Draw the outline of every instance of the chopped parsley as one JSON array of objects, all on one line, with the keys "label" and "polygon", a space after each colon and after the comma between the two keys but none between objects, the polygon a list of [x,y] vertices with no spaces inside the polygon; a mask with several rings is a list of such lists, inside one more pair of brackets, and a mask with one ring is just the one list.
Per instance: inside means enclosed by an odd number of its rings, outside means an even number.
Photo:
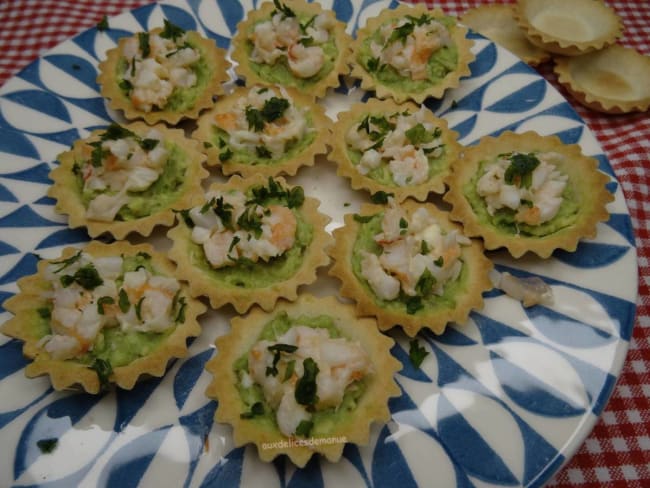
[{"label": "chopped parsley", "polygon": [[519,153],[514,153],[509,158],[511,163],[505,171],[504,179],[507,184],[514,185],[525,188],[530,188],[532,181],[532,173],[540,163],[539,159],[532,153],[527,154]]},{"label": "chopped parsley", "polygon": [[100,382],[101,386],[105,388],[109,384],[109,379],[113,371],[112,366],[109,361],[100,358],[96,358],[89,368],[95,371],[97,375]]},{"label": "chopped parsley", "polygon": [[411,144],[416,145],[422,144],[426,144],[432,142],[436,137],[435,133],[428,132],[422,123],[419,123],[411,128],[405,131],[405,135]]},{"label": "chopped parsley", "polygon": [[92,290],[101,285],[103,281],[98,272],[92,263],[88,263],[88,264],[80,268],[72,275],[65,275],[61,276],[60,280],[63,287],[67,287],[76,282],[78,284],[87,290]]},{"label": "chopped parsley", "polygon": [[149,39],[149,32],[139,32],[138,37],[139,47],[143,58],[147,58],[151,54]]},{"label": "chopped parsley", "polygon": [[302,420],[298,425],[295,432],[296,435],[302,437],[307,437],[309,436],[314,425],[313,421],[306,420]]},{"label": "chopped parsley", "polygon": [[272,366],[266,368],[266,376],[277,376],[278,372],[277,365],[281,358],[281,353],[291,353],[295,352],[298,348],[297,346],[288,344],[275,344],[268,347],[269,352],[273,353],[273,361]]},{"label": "chopped parsley", "polygon": [[58,438],[44,438],[46,439],[41,439],[36,442],[37,446],[42,454],[50,454],[55,450],[58,445]]},{"label": "chopped parsley", "polygon": [[273,0],[273,1],[275,8],[271,15],[274,16],[277,12],[281,13],[284,17],[295,17],[296,15],[294,11],[290,8],[278,0]]},{"label": "chopped parsley", "polygon": [[109,25],[107,16],[105,14],[102,18],[96,25],[97,30],[101,32],[109,29]]},{"label": "chopped parsley", "polygon": [[411,363],[414,367],[419,368],[425,358],[429,353],[424,347],[420,345],[418,339],[412,339],[409,343],[409,359]]},{"label": "chopped parsley", "polygon": [[250,419],[259,416],[264,415],[265,411],[264,406],[262,402],[255,402],[251,407],[250,411],[241,413],[240,416],[241,419]]},{"label": "chopped parsley", "polygon": [[427,267],[420,276],[416,284],[415,289],[419,296],[426,296],[430,295],[434,285],[436,284],[436,279],[429,270]]},{"label": "chopped parsley", "polygon": [[303,376],[298,379],[295,386],[295,398],[298,404],[308,406],[312,406],[318,402],[316,378],[319,372],[318,364],[311,358],[309,357],[303,360]]},{"label": "chopped parsley", "polygon": [[255,150],[258,157],[261,158],[268,159],[272,158],[272,154],[270,150],[264,146],[256,146]]},{"label": "chopped parsley", "polygon": [[259,133],[264,129],[265,124],[272,122],[281,118],[289,107],[289,101],[283,98],[273,97],[267,100],[266,100],[261,110],[248,105],[245,110],[245,114],[249,129]]},{"label": "chopped parsley", "polygon": [[52,261],[51,264],[55,264],[56,265],[61,264],[62,266],[55,270],[54,269],[54,273],[57,273],[61,271],[77,261],[81,258],[82,251],[80,250],[72,256],[68,258],[58,261]]},{"label": "chopped parsley", "polygon": [[365,216],[358,214],[354,214],[353,217],[354,220],[359,223],[363,224],[367,223],[371,220],[372,220],[374,216],[373,215],[369,216]]},{"label": "chopped parsley", "polygon": [[395,195],[392,193],[388,193],[383,191],[379,191],[371,195],[371,201],[376,204],[387,204],[388,202],[389,197],[393,197]]},{"label": "chopped parsley", "polygon": [[106,314],[104,309],[105,305],[111,305],[115,303],[115,301],[113,297],[109,296],[101,296],[97,301],[97,310],[98,314],[102,315]]},{"label": "chopped parsley", "polygon": [[118,305],[122,313],[127,313],[130,308],[131,303],[130,302],[128,295],[124,289],[123,288],[119,290],[118,297]]},{"label": "chopped parsley", "polygon": [[161,33],[160,32],[160,37],[173,40],[174,42],[179,37],[183,36],[185,34],[185,30],[178,26],[172,23],[165,19],[164,22],[164,27]]}]

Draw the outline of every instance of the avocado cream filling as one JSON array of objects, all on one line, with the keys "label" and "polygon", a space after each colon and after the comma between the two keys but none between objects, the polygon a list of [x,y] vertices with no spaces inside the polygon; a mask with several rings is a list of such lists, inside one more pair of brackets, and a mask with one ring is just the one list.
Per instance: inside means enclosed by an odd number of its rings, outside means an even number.
[{"label": "avocado cream filling", "polygon": [[477,192],[477,182],[485,172],[489,162],[482,161],[474,177],[463,186],[463,193],[470,204],[479,222],[489,225],[504,234],[517,235],[539,238],[552,235],[576,223],[579,213],[579,198],[573,186],[568,184],[562,194],[562,202],[556,215],[550,220],[537,225],[531,225],[514,220],[517,211],[507,208],[502,208],[495,211],[493,216],[489,213],[484,199]]},{"label": "avocado cream filling", "polygon": [[359,230],[352,251],[352,271],[367,294],[372,297],[377,306],[398,313],[406,313],[410,315],[428,315],[439,310],[455,308],[456,304],[455,297],[467,289],[467,283],[469,272],[467,266],[463,263],[460,274],[457,279],[447,282],[444,286],[444,291],[442,295],[430,294],[424,296],[418,295],[410,296],[401,291],[399,296],[393,300],[386,300],[377,296],[367,281],[363,276],[361,267],[363,251],[380,256],[383,249],[374,241],[374,236],[382,232],[381,226],[383,217],[383,212],[370,217],[360,217]]},{"label": "avocado cream filling", "polygon": [[[349,421],[351,413],[356,409],[359,401],[366,389],[368,380],[365,378],[352,382],[346,389],[341,404],[337,407],[314,411],[311,418],[313,425],[309,432],[309,436],[315,437],[331,435],[342,422]],[[338,338],[343,336],[331,317],[324,315],[291,317],[285,312],[281,312],[265,325],[256,341],[266,340],[275,341],[292,327],[299,325],[327,330],[330,338]],[[236,384],[240,396],[242,417],[255,422],[258,428],[274,431],[278,430],[274,411],[266,401],[261,386],[255,383],[247,387],[240,381]],[[234,362],[233,369],[237,377],[241,380],[244,374],[248,372],[248,351]],[[277,377],[284,377],[285,371],[280,370]]]}]

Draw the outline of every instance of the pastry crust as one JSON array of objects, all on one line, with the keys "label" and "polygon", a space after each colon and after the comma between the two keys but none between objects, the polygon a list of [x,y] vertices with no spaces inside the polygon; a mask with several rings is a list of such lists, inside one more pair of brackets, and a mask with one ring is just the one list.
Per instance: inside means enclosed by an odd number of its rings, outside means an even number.
[{"label": "pastry crust", "polygon": [[[370,425],[376,422],[386,423],[390,417],[388,406],[389,397],[398,396],[400,391],[394,380],[394,374],[401,369],[401,364],[389,353],[394,341],[378,331],[374,320],[367,318],[357,318],[351,305],[341,303],[332,297],[318,298],[308,295],[303,295],[294,303],[280,302],[271,316],[256,308],[247,316],[233,318],[231,331],[216,340],[217,354],[206,364],[206,368],[214,377],[206,391],[208,397],[218,400],[215,420],[232,425],[235,447],[251,443],[256,445],[261,459],[267,462],[282,454],[286,454],[297,467],[303,467],[314,454],[324,455],[331,463],[339,460],[346,442],[363,445],[368,443]],[[351,414],[337,421],[326,438],[313,437],[304,441],[310,441],[311,445],[297,445],[301,439],[284,436],[276,426],[269,428],[253,419],[241,419],[245,407],[236,385],[239,381],[233,363],[248,351],[257,340],[264,326],[281,312],[286,312],[290,318],[326,316],[333,318],[336,326],[344,337],[358,342],[368,355],[373,369],[365,390]]]},{"label": "pastry crust", "polygon": [[[334,25],[329,32],[333,36],[336,49],[336,53],[329,71],[318,73],[310,78],[301,78],[293,74],[286,68],[285,73],[290,81],[281,83],[296,88],[302,92],[309,93],[316,97],[321,98],[326,95],[328,88],[338,87],[340,83],[339,76],[347,75],[349,71],[348,61],[352,39],[350,35],[346,33],[346,24],[336,19],[335,13],[330,10],[323,9],[318,2],[308,3],[303,0],[286,0],[280,3],[295,13],[298,18],[308,21],[314,16],[322,13],[328,17]],[[259,66],[268,66],[253,62],[250,58],[253,46],[248,37],[258,23],[270,20],[276,8],[273,2],[267,1],[254,10],[250,10],[245,19],[239,22],[236,32],[232,40],[232,58],[235,63],[235,72],[244,79],[247,85],[260,83],[265,84],[278,84],[279,80],[267,76],[259,70]],[[283,55],[276,64],[284,63],[287,55]]]},{"label": "pastry crust", "polygon": [[[483,308],[482,293],[492,288],[488,275],[493,266],[491,261],[485,257],[480,241],[472,240],[470,245],[462,246],[461,259],[464,264],[459,278],[452,283],[460,283],[458,288],[449,300],[437,299],[434,308],[426,305],[415,313],[408,313],[406,305],[398,299],[387,302],[396,306],[385,306],[363,278],[358,277],[353,268],[356,243],[362,226],[368,224],[359,222],[352,213],[344,216],[344,226],[334,230],[335,244],[329,253],[335,262],[328,273],[341,281],[340,295],[355,301],[358,316],[376,316],[380,330],[385,331],[400,325],[408,336],[413,337],[422,329],[429,329],[436,334],[442,334],[449,322],[465,323],[471,311]],[[407,200],[401,204],[409,218],[419,208],[423,207],[436,218],[441,228],[448,232],[454,229],[461,230],[459,225],[449,220],[448,213],[438,209],[435,205]],[[365,204],[359,213],[362,217],[382,214],[387,208],[383,206]]]},{"label": "pastry crust", "polygon": [[[598,223],[608,219],[607,203],[613,201],[614,197],[605,187],[610,178],[598,170],[598,160],[582,154],[580,145],[564,145],[557,136],[542,136],[534,132],[519,134],[507,131],[496,137],[483,137],[477,145],[466,148],[462,157],[452,167],[452,174],[448,180],[449,190],[443,199],[452,205],[451,218],[463,224],[467,236],[483,238],[485,247],[490,250],[505,247],[513,257],[518,258],[530,251],[543,258],[548,258],[556,248],[574,252],[580,239],[595,237]],[[557,163],[557,169],[568,177],[566,188],[563,193],[563,202],[558,213],[548,224],[559,228],[549,228],[548,233],[540,236],[518,233],[505,226],[499,227],[486,217],[482,219],[477,213],[488,216],[485,201],[478,196],[475,209],[468,199],[468,191],[475,191],[473,179],[479,177],[481,163],[493,160],[499,155],[511,152],[529,153],[534,152],[558,153],[564,156],[564,163]],[[568,209],[566,218],[561,213],[563,208]],[[574,209],[570,209],[567,205],[573,205]]]},{"label": "pastry crust", "polygon": [[464,24],[510,51],[528,64],[535,66],[551,59],[550,53],[530,42],[519,25],[515,18],[515,7],[511,5],[495,4],[488,4],[469,9],[458,19]]},{"label": "pastry crust", "polygon": [[[402,115],[406,112],[413,114],[421,109],[410,101],[400,105],[391,100],[370,99],[365,103],[358,103],[351,106],[349,110],[338,113],[338,120],[334,126],[333,145],[331,159],[337,163],[337,174],[349,179],[354,190],[363,189],[367,190],[372,194],[381,191],[392,193],[397,201],[404,201],[408,196],[424,202],[430,192],[440,194],[445,192],[445,181],[450,172],[450,165],[459,155],[461,149],[457,141],[458,134],[448,128],[446,120],[435,117],[433,113],[428,110],[424,112],[426,122],[439,129],[441,142],[444,146],[444,153],[437,158],[432,154],[428,155],[429,175],[426,180],[416,184],[407,184],[400,186],[390,177],[390,183],[380,181],[374,178],[369,174],[364,175],[358,170],[359,163],[354,161],[363,154],[359,151],[350,147],[346,140],[346,135],[351,128],[360,124],[367,116],[376,117],[385,117],[390,120],[395,116]],[[386,168],[386,162],[379,165]]]},{"label": "pastry crust", "polygon": [[[197,122],[197,128],[191,136],[202,144],[207,155],[207,165],[218,166],[225,175],[238,173],[245,177],[260,174],[264,176],[275,176],[281,174],[295,175],[300,167],[313,165],[317,155],[326,154],[331,122],[325,114],[325,110],[314,98],[289,87],[255,85],[251,87],[236,87],[231,94],[218,100],[212,108],[201,116]],[[291,105],[304,113],[307,120],[307,133],[295,144],[299,146],[304,138],[314,138],[306,146],[297,151],[291,151],[280,157],[273,157],[250,162],[234,157],[222,161],[222,154],[229,149],[230,134],[224,126],[226,121],[219,123],[218,118],[225,118],[235,110],[242,99],[246,98],[251,91],[265,89],[274,91],[277,97],[291,100]],[[219,130],[223,131],[224,147],[219,142],[221,136],[215,131]]]},{"label": "pastry crust", "polygon": [[[87,218],[87,204],[83,201],[80,177],[77,172],[80,165],[88,163],[92,144],[100,140],[106,129],[96,129],[86,138],[75,141],[71,149],[62,153],[58,157],[60,165],[49,173],[53,183],[47,195],[57,200],[55,210],[59,213],[68,214],[68,225],[72,228],[85,226],[90,236],[95,237],[107,232],[117,239],[122,239],[130,233],[134,232],[144,236],[149,236],[156,225],[171,226],[175,221],[174,209],[181,209],[186,207],[194,194],[201,191],[201,181],[209,175],[202,165],[206,155],[199,151],[198,142],[187,139],[182,130],[168,128],[162,124],[151,127],[140,121],[122,126],[142,138],[152,128],[162,133],[165,144],[169,147],[178,149],[183,157],[183,176],[177,194],[169,204],[143,217],[127,220],[104,221]],[[145,190],[136,194],[140,196],[153,196]]]},{"label": "pastry crust", "polygon": [[[271,311],[280,297],[293,302],[297,297],[297,291],[300,286],[311,283],[316,280],[316,271],[318,267],[327,265],[329,261],[326,251],[332,243],[332,237],[325,231],[325,227],[331,219],[318,211],[319,200],[306,196],[301,206],[291,210],[310,226],[312,232],[310,241],[300,255],[301,263],[292,275],[286,279],[272,278],[270,284],[259,286],[252,284],[238,286],[226,280],[219,269],[212,268],[206,259],[203,248],[191,240],[192,231],[183,219],[179,219],[178,224],[167,233],[173,243],[168,256],[177,263],[179,277],[188,281],[192,296],[207,296],[212,307],[216,309],[231,303],[238,313],[244,313],[255,303],[267,311]],[[244,179],[235,174],[225,184],[213,183],[208,191],[228,191],[237,190],[245,192],[256,186],[265,186],[268,180],[260,175]],[[248,273],[253,277],[256,271],[263,275],[268,268],[273,266],[273,259],[268,263],[258,261],[254,264],[256,270]],[[206,197],[202,194],[197,196],[191,206],[198,206],[206,203]],[[279,177],[274,180],[285,188],[292,189],[283,178]],[[294,247],[299,244],[296,240]]]},{"label": "pastry crust", "polygon": [[[199,80],[204,84],[189,107],[181,110],[174,108],[158,108],[149,112],[135,107],[129,96],[120,87],[122,76],[119,72],[120,67],[124,62],[122,50],[132,37],[125,37],[120,39],[116,47],[106,52],[106,59],[99,64],[97,82],[100,86],[100,93],[108,102],[110,109],[121,110],[128,120],[141,119],[151,125],[162,122],[174,125],[183,119],[196,119],[201,111],[213,105],[213,97],[223,93],[223,83],[229,79],[228,70],[231,64],[227,61],[225,50],[217,47],[214,41],[204,37],[196,31],[186,31],[187,40],[193,48],[200,50],[199,63],[207,67],[208,71],[205,80]],[[164,30],[161,28],[153,28],[148,34],[158,34]]]},{"label": "pastry crust", "polygon": [[531,42],[549,52],[567,56],[576,56],[601,49],[614,43],[622,34],[622,24],[621,20],[614,10],[601,0],[573,0],[569,6],[565,0],[518,0],[515,15],[517,21]]},{"label": "pastry crust", "polygon": [[411,99],[417,103],[422,103],[427,97],[442,98],[446,90],[458,86],[462,77],[470,75],[469,65],[475,57],[471,50],[474,42],[467,38],[468,29],[454,22],[448,29],[453,43],[457,50],[457,56],[456,67],[445,75],[442,79],[427,83],[425,87],[415,91],[407,89],[400,89],[396,84],[388,85],[382,82],[368,70],[360,58],[364,45],[385,23],[398,20],[408,16],[418,18],[426,14],[437,20],[452,20],[453,18],[446,16],[442,10],[437,8],[430,11],[423,3],[410,6],[402,4],[393,9],[385,9],[378,16],[368,19],[365,27],[359,29],[352,46],[353,54],[352,76],[361,79],[361,88],[374,91],[377,97],[382,99],[391,97],[398,103]]},{"label": "pastry crust", "polygon": [[643,55],[636,50],[618,45],[613,45],[607,48],[577,57],[559,57],[555,59],[554,71],[558,75],[558,79],[574,98],[586,107],[600,112],[616,114],[647,111],[650,107],[650,57]]},{"label": "pastry crust", "polygon": [[[76,359],[65,360],[52,358],[38,343],[49,333],[49,324],[44,330],[27,326],[39,316],[38,310],[48,306],[49,299],[42,295],[52,288],[43,274],[50,261],[40,260],[36,274],[24,277],[18,280],[19,292],[2,305],[15,316],[3,324],[0,331],[6,335],[24,341],[23,352],[26,357],[33,360],[25,369],[26,376],[30,378],[46,374],[50,376],[53,387],[57,390],[81,388],[91,394],[99,393],[103,385],[96,370]],[[170,359],[185,357],[187,353],[186,339],[200,335],[201,328],[196,318],[206,310],[205,306],[198,301],[190,297],[186,286],[181,284],[181,296],[185,300],[184,321],[176,326],[172,332],[149,354],[138,358],[126,365],[113,368],[107,381],[129,391],[141,377],[153,376],[158,377],[163,376]],[[157,252],[148,244],[133,245],[121,240],[108,245],[97,241],[91,241],[82,250],[94,257],[129,256],[145,253],[151,256],[151,262],[156,273],[174,278],[175,269],[173,263]],[[62,259],[70,258],[79,251],[69,246],[62,251]]]}]

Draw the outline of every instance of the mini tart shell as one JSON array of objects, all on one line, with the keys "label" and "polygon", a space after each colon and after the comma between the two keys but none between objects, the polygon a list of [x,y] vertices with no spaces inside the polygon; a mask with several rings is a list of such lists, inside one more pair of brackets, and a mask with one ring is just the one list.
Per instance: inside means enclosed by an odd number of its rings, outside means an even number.
[{"label": "mini tart shell", "polygon": [[[89,393],[95,394],[100,392],[102,386],[96,372],[84,364],[70,360],[62,360],[52,359],[47,352],[37,346],[42,337],[37,336],[23,325],[30,321],[36,310],[46,303],[40,294],[48,289],[48,283],[43,274],[49,262],[41,259],[37,266],[37,273],[18,280],[19,292],[4,302],[3,307],[15,316],[3,324],[0,331],[4,334],[24,342],[23,353],[26,357],[34,360],[25,367],[26,376],[31,378],[48,374],[55,390],[77,389],[79,387]],[[201,329],[196,317],[207,310],[202,303],[190,297],[186,285],[181,284],[186,303],[184,323],[177,325],[172,333],[149,355],[138,358],[127,365],[114,368],[108,380],[121,388],[130,390],[140,378],[151,376],[162,377],[170,360],[185,357],[187,353],[186,339],[200,335]],[[173,277],[175,270],[174,264],[148,244],[133,245],[123,241],[117,241],[111,244],[105,244],[98,241],[90,241],[83,250],[94,257],[104,257],[125,255],[130,256],[143,252],[152,256],[152,263],[156,271],[163,275]],[[61,258],[69,258],[79,251],[75,248],[68,247],[63,250]]]},{"label": "mini tart shell", "polygon": [[357,103],[351,106],[349,110],[338,113],[338,121],[334,124],[333,145],[331,159],[337,163],[337,174],[349,179],[354,190],[363,189],[367,190],[372,194],[381,191],[392,193],[396,201],[400,202],[410,197],[424,202],[430,192],[441,194],[445,192],[445,179],[449,176],[451,163],[460,156],[461,147],[457,142],[458,134],[448,128],[446,120],[437,118],[431,112],[427,119],[442,131],[441,137],[445,147],[445,167],[437,174],[417,185],[397,186],[384,184],[366,175],[361,174],[350,158],[346,141],[346,134],[351,127],[358,123],[367,115],[387,115],[408,110],[411,114],[418,111],[419,107],[410,102],[398,105],[392,100],[369,99],[366,103]]},{"label": "mini tart shell", "polygon": [[430,10],[424,4],[406,5],[402,4],[393,9],[385,9],[378,15],[367,20],[366,25],[357,31],[356,38],[352,44],[353,60],[351,76],[361,79],[361,88],[375,92],[376,96],[382,99],[392,97],[398,104],[410,99],[419,104],[429,97],[442,98],[447,89],[458,87],[462,77],[470,75],[469,65],[475,57],[471,50],[474,42],[467,38],[468,29],[460,24],[451,27],[450,32],[453,41],[457,48],[458,54],[457,68],[445,76],[440,82],[433,84],[427,89],[417,92],[400,91],[394,88],[382,84],[358,62],[357,57],[364,41],[376,31],[385,23],[393,19],[400,19],[408,15],[415,17],[427,14],[435,18],[448,17],[441,9],[437,8]]},{"label": "mini tart shell", "polygon": [[[467,287],[462,294],[455,296],[455,306],[441,308],[433,311],[422,310],[410,315],[404,310],[389,310],[377,303],[371,290],[357,278],[353,270],[352,262],[355,243],[361,224],[355,220],[353,214],[345,214],[344,219],[344,226],[334,230],[335,244],[329,253],[335,262],[328,273],[341,281],[340,295],[355,301],[358,316],[376,316],[379,329],[385,332],[395,326],[401,326],[408,336],[413,337],[422,329],[429,329],[436,334],[442,334],[449,322],[465,323],[471,310],[480,310],[484,303],[482,293],[493,287],[488,274],[493,266],[491,261],[485,257],[481,243],[474,239],[469,246],[462,246],[462,257],[469,274],[466,279]],[[431,203],[423,203],[407,200],[401,204],[409,217],[419,208],[424,206],[438,220],[438,224],[447,231],[454,229],[463,231],[460,226],[449,219],[448,213],[441,210]],[[387,207],[375,205],[365,204],[359,214],[363,216],[371,216],[384,211]]]},{"label": "mini tart shell", "polygon": [[[575,251],[580,239],[596,237],[597,224],[608,219],[607,203],[613,201],[614,197],[605,186],[609,181],[609,177],[598,170],[598,160],[582,154],[580,146],[576,144],[566,145],[556,136],[542,136],[535,132],[528,132],[521,134],[506,131],[495,138],[487,136],[481,139],[477,145],[466,148],[463,155],[452,168],[452,174],[448,180],[449,190],[443,198],[452,205],[451,219],[463,223],[465,234],[471,237],[482,237],[486,249],[491,250],[503,247],[515,258],[519,258],[527,252],[531,252],[543,258],[547,258],[557,249]],[[566,156],[567,162],[557,169],[568,175],[569,183],[578,194],[579,208],[576,220],[573,224],[551,234],[541,237],[507,233],[488,223],[481,222],[464,193],[463,187],[478,173],[481,162],[491,160],[501,154],[515,151],[524,153],[533,152],[556,152]]]},{"label": "mini tart shell", "polygon": [[[315,132],[316,136],[312,143],[294,156],[279,163],[272,162],[257,165],[234,162],[221,162],[219,156],[222,150],[214,144],[213,128],[218,127],[215,121],[217,114],[227,113],[236,105],[237,101],[244,97],[252,90],[264,87],[264,85],[255,85],[251,87],[237,87],[227,96],[218,100],[210,110],[202,114],[198,120],[196,130],[192,133],[192,137],[201,143],[207,156],[207,165],[212,166],[218,166],[224,175],[229,175],[237,173],[247,177],[257,174],[265,176],[275,176],[280,174],[295,175],[299,168],[303,166],[311,166],[315,163],[316,155],[327,154],[327,141],[330,136],[331,121],[325,114],[324,107],[317,103],[313,97],[301,93],[290,87],[283,88],[291,98],[295,106],[302,108],[307,108],[312,121],[311,129]],[[266,88],[273,90],[281,96],[278,85],[270,85]]]},{"label": "mini tart shell", "polygon": [[[286,280],[276,282],[266,287],[246,288],[233,286],[220,279],[208,270],[203,269],[195,264],[195,260],[203,257],[202,248],[198,251],[202,256],[196,256],[195,244],[191,241],[191,231],[182,220],[166,234],[173,241],[168,256],[178,264],[177,275],[188,282],[192,296],[207,296],[212,307],[216,309],[231,303],[238,313],[245,313],[252,305],[257,304],[266,311],[271,311],[280,297],[290,301],[296,300],[299,286],[315,282],[317,268],[329,264],[329,258],[326,251],[332,245],[332,237],[324,229],[331,219],[318,211],[320,200],[306,196],[300,210],[306,221],[313,225],[313,236],[312,241],[302,257],[302,263],[294,275]],[[267,179],[259,175],[245,179],[235,174],[225,183],[213,183],[208,191],[223,191],[236,190],[245,191],[252,186],[266,184]],[[189,207],[205,204],[205,197],[202,191]],[[279,176],[275,180],[287,188],[292,188]]]},{"label": "mini tart shell", "polygon": [[[616,39],[622,35],[622,22],[614,10],[601,0],[574,0],[570,2],[563,0],[518,0],[515,12],[515,17],[531,43],[551,53],[569,56],[575,56],[601,49],[614,43]],[[576,33],[585,33],[582,40],[576,40]],[[586,30],[591,32],[587,35]],[[541,15],[543,20],[539,21]]]},{"label": "mini tart shell", "polygon": [[459,18],[462,23],[510,51],[529,65],[535,66],[551,59],[550,53],[530,42],[519,25],[515,18],[515,7],[511,5],[497,4],[491,4],[479,6],[468,10]]},{"label": "mini tart shell", "polygon": [[[254,421],[240,418],[244,407],[236,386],[238,379],[233,368],[234,361],[248,352],[257,340],[264,326],[271,320],[272,316],[255,308],[246,317],[233,317],[231,332],[216,339],[217,353],[206,365],[206,370],[215,377],[206,390],[207,397],[219,400],[215,416],[216,421],[233,425],[234,446],[240,446],[250,443],[256,444],[261,460],[268,462],[285,453],[295,465],[303,468],[314,453],[324,455],[331,463],[340,460],[344,447],[343,443],[323,443],[310,446],[289,445],[288,438],[278,430],[259,429]],[[401,365],[389,352],[395,341],[377,331],[376,322],[369,318],[357,318],[351,305],[344,304],[332,297],[319,298],[309,295],[302,295],[297,302],[289,304],[285,302],[279,303],[274,312],[286,311],[289,317],[326,315],[333,318],[337,327],[347,339],[359,342],[368,354],[374,370],[366,389],[352,415],[337,424],[334,431],[328,437],[344,437],[348,443],[364,445],[368,443],[370,425],[375,422],[386,423],[390,417],[388,398],[400,395],[400,391],[394,380],[394,374],[401,369]]]},{"label": "mini tart shell", "polygon": [[[349,73],[348,59],[350,54],[350,46],[352,39],[350,35],[346,33],[346,24],[336,19],[335,13],[330,10],[323,9],[318,2],[308,3],[303,0],[286,0],[281,2],[299,15],[313,16],[324,13],[333,19],[335,23],[331,33],[334,37],[338,52],[331,71],[321,79],[299,90],[307,92],[320,99],[326,95],[328,88],[335,88],[340,85],[339,76],[343,76]],[[234,67],[236,74],[245,79],[246,85],[257,84],[266,84],[273,83],[273,80],[265,79],[254,70],[250,59],[248,35],[257,23],[268,20],[275,9],[274,2],[267,1],[254,10],[250,10],[245,19],[239,22],[231,44],[233,49],[230,57],[235,63]],[[304,79],[294,76],[289,86],[301,87],[296,83]]]},{"label": "mini tart shell", "polygon": [[[71,149],[62,153],[58,157],[60,165],[50,172],[49,177],[54,181],[47,194],[57,200],[55,207],[56,212],[68,215],[68,225],[72,228],[85,226],[89,235],[94,238],[106,232],[118,239],[122,239],[130,233],[134,232],[146,237],[150,235],[155,225],[171,226],[175,219],[174,210],[185,208],[194,194],[201,191],[201,181],[209,175],[202,165],[206,157],[199,149],[197,142],[187,139],[182,130],[167,128],[163,123],[153,127],[164,135],[164,141],[170,141],[185,152],[187,160],[186,170],[183,181],[184,190],[173,204],[148,216],[133,220],[108,222],[88,219],[86,215],[86,209],[77,186],[77,177],[72,170],[76,162],[84,160],[84,148],[88,142],[98,141],[105,130],[101,129],[95,130],[86,138],[75,141]],[[139,121],[123,126],[140,136],[153,128]]]},{"label": "mini tart shell", "polygon": [[595,111],[616,114],[647,111],[650,107],[650,57],[643,55],[636,50],[618,45],[613,45],[607,48],[577,57],[559,57],[555,59],[554,70],[560,82],[579,103]]},{"label": "mini tart shell", "polygon": [[[146,112],[135,107],[128,96],[122,91],[117,80],[117,73],[118,65],[122,57],[121,53],[123,47],[130,37],[121,38],[116,47],[106,52],[106,59],[99,63],[97,81],[100,86],[100,94],[107,99],[109,107],[114,110],[121,110],[128,120],[142,119],[149,124],[164,122],[174,125],[183,119],[196,119],[202,110],[212,106],[213,102],[213,97],[223,93],[222,83],[230,79],[227,72],[231,65],[226,59],[226,52],[215,44],[213,40],[204,37],[196,31],[187,31],[186,34],[188,39],[202,51],[202,58],[211,69],[211,76],[203,91],[198,95],[192,107],[188,110],[181,112],[172,109],[156,110]],[[151,34],[160,33],[163,28],[155,28],[150,31]]]}]

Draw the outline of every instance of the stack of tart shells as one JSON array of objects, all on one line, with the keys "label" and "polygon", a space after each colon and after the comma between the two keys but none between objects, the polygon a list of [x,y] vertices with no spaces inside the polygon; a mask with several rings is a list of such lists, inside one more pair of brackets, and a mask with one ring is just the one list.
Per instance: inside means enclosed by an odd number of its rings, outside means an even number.
[{"label": "stack of tart shells", "polygon": [[554,61],[554,70],[559,82],[577,102],[592,110],[603,113],[618,114],[647,111],[650,107],[650,58],[632,48],[621,46],[615,42],[623,35],[623,24],[616,12],[602,0],[518,0],[516,5],[487,5],[468,10],[460,19],[463,23],[508,49],[531,66],[536,66],[550,59]]}]

